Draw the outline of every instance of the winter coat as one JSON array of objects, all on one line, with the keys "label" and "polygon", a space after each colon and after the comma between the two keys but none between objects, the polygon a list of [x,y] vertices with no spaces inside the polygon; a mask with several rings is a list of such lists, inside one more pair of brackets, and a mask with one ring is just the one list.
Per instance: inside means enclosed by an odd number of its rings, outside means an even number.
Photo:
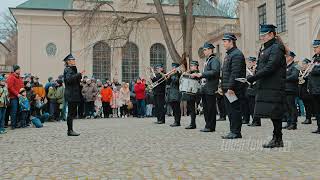
[{"label": "winter coat", "polygon": [[179,83],[181,74],[177,72],[168,79],[167,82],[168,87],[166,93],[166,101],[170,103],[171,102],[173,102],[180,101],[181,97],[181,94],[179,90]]},{"label": "winter coat", "polygon": [[95,84],[91,83],[92,84],[87,84],[83,87],[82,92],[83,97],[86,103],[87,102],[94,102],[98,92],[97,86],[96,88]]},{"label": "winter coat", "polygon": [[[156,95],[161,95],[165,96],[166,84],[165,82],[164,82],[160,84],[154,88],[153,89],[153,94]],[[155,77],[151,79],[153,83],[154,82],[155,82],[162,78],[163,78],[163,74],[157,73],[156,72],[156,77]]]},{"label": "winter coat", "polygon": [[310,93],[313,95],[320,95],[320,54],[316,55],[314,55],[314,62],[316,63],[314,67],[310,73],[309,76],[308,88]]},{"label": "winter coat", "polygon": [[82,95],[81,94],[81,89],[80,84],[82,77],[81,73],[79,73],[77,72],[77,68],[74,66],[66,66],[66,68],[64,70],[64,75],[65,89],[65,93],[64,95],[66,102],[81,102]]},{"label": "winter coat", "polygon": [[106,87],[108,88],[104,88],[100,91],[101,97],[102,102],[108,102],[110,103],[112,99],[112,91],[111,87]]},{"label": "winter coat", "polygon": [[17,98],[19,93],[20,89],[24,87],[24,84],[22,80],[19,76],[17,76],[13,73],[11,73],[8,78],[7,81],[7,85],[9,94],[9,98],[12,99]]},{"label": "winter coat", "polygon": [[206,81],[205,85],[201,87],[201,93],[209,95],[214,95],[218,88],[220,75],[220,71],[221,67],[219,58],[212,54],[207,58],[205,68],[204,66],[204,70],[202,73],[202,78],[205,78],[206,80]]},{"label": "winter coat", "polygon": [[7,107],[8,103],[9,103],[8,98],[8,91],[6,87],[1,87],[0,85],[0,108]]},{"label": "winter coat", "polygon": [[136,83],[134,86],[134,91],[136,95],[136,99],[139,100],[144,100],[145,98],[145,92],[146,88],[144,83]]},{"label": "winter coat", "polygon": [[58,90],[54,87],[50,87],[48,91],[48,95],[47,96],[50,100],[50,102],[55,102],[56,100],[56,92]]},{"label": "winter coat", "polygon": [[30,104],[28,99],[26,98],[28,97],[23,97],[22,95],[19,99],[19,103],[20,111],[30,111]]},{"label": "winter coat", "polygon": [[293,62],[287,66],[286,77],[286,86],[285,90],[287,94],[291,94],[296,95],[298,94],[298,89],[299,75],[300,71],[297,68],[295,63]]},{"label": "winter coat", "polygon": [[32,89],[34,93],[41,97],[41,98],[45,98],[46,94],[45,89],[41,84],[38,83],[34,85]]},{"label": "winter coat", "polygon": [[118,103],[122,106],[123,105],[128,105],[128,104],[130,100],[130,92],[128,88],[127,91],[122,88],[120,89],[119,100],[120,102]]},{"label": "winter coat", "polygon": [[63,104],[64,102],[64,90],[65,90],[63,86],[59,86],[56,91],[55,95],[57,103],[59,104]]},{"label": "winter coat", "polygon": [[223,66],[222,79],[222,89],[225,93],[229,89],[234,91],[236,95],[239,94],[244,94],[245,90],[246,89],[245,84],[235,80],[237,78],[245,78],[246,76],[246,66],[245,59],[243,54],[238,48],[234,47],[227,51],[227,54],[225,58]]},{"label": "winter coat", "polygon": [[258,58],[257,73],[253,76],[248,78],[249,82],[257,81],[256,84],[257,90],[254,117],[266,118],[281,119],[285,111],[284,106],[286,94],[285,93],[286,69],[285,47],[279,42],[275,38],[265,43],[264,44],[264,48],[260,50]]},{"label": "winter coat", "polygon": [[119,93],[119,92],[115,87],[112,93],[112,99],[111,103],[110,103],[112,108],[114,109],[119,107],[120,106]]}]

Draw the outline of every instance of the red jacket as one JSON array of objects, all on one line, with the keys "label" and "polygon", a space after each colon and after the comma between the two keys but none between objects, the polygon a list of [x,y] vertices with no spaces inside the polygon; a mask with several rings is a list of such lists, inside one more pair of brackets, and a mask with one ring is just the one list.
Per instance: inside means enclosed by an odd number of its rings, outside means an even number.
[{"label": "red jacket", "polygon": [[13,73],[11,73],[7,79],[8,93],[9,91],[9,98],[12,99],[17,98],[19,93],[20,89],[24,87],[24,84],[21,78],[15,74]]},{"label": "red jacket", "polygon": [[112,89],[109,87],[105,88],[103,88],[100,93],[101,94],[101,98],[102,102],[109,102],[110,104],[112,97]]},{"label": "red jacket", "polygon": [[134,91],[136,95],[136,99],[138,100],[142,100],[145,99],[145,84],[143,83],[136,83],[134,87]]}]

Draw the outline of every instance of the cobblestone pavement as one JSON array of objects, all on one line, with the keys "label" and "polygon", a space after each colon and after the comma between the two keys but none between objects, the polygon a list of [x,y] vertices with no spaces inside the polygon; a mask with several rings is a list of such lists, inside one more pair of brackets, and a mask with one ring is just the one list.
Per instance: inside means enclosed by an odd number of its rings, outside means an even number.
[{"label": "cobblestone pavement", "polygon": [[243,179],[320,179],[320,136],[310,133],[315,127],[315,121],[310,125],[298,125],[298,131],[284,131],[285,148],[269,150],[262,149],[261,145],[271,138],[272,129],[271,121],[263,120],[263,126],[255,128],[244,126],[242,131],[243,139],[239,140],[222,140],[220,136],[228,132],[228,122],[217,122],[217,132],[209,133],[199,133],[199,128],[204,126],[203,117],[197,118],[198,130],[185,130],[184,126],[188,125],[190,117],[183,117],[182,121],[183,127],[172,128],[168,125],[173,122],[173,118],[167,118],[167,124],[163,125],[153,124],[154,119],[137,119],[133,118],[119,119],[75,120],[74,125],[76,130],[82,134],[78,137],[66,137],[66,122],[47,123],[45,127],[40,129],[32,128],[14,130],[0,136],[0,179],[116,179]]}]

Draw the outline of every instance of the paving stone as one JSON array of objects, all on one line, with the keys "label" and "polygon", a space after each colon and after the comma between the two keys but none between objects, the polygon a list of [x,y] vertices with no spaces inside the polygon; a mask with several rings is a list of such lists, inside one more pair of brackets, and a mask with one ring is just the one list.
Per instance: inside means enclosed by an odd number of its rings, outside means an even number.
[{"label": "paving stone", "polygon": [[[244,125],[242,131],[243,139],[235,140],[222,140],[220,136],[229,132],[229,122],[217,122],[217,131],[212,133],[202,133],[197,130],[187,130],[183,128],[189,124],[190,117],[182,117],[182,127],[174,128],[168,127],[173,121],[172,117],[168,117],[166,125],[156,125],[152,123],[155,119],[148,118],[144,119],[129,118],[125,119],[74,120],[74,129],[82,134],[78,137],[66,137],[66,123],[46,123],[46,127],[39,129],[33,128],[9,130],[7,134],[0,135],[0,173],[1,179],[24,179],[28,180],[49,179],[109,179],[157,179],[161,180],[180,179],[237,179],[316,179],[320,178],[319,164],[320,150],[319,135],[309,133],[315,129],[315,122],[311,125],[300,125],[296,131],[283,131],[283,138],[287,147],[276,149],[263,149],[261,145],[272,138],[272,125],[270,120],[262,120],[262,127],[248,127]],[[200,129],[205,126],[203,117],[197,117],[197,125]]]}]

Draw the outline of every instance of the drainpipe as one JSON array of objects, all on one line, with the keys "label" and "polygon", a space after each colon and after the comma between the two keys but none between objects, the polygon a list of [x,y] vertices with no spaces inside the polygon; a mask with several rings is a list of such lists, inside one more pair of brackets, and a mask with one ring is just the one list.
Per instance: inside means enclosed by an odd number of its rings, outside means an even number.
[{"label": "drainpipe", "polygon": [[63,15],[62,13],[63,17],[63,19],[69,27],[70,33],[70,39],[69,46],[70,44],[69,48],[70,55],[72,52],[72,27],[67,21],[65,18],[65,15],[66,11],[63,11]]}]

